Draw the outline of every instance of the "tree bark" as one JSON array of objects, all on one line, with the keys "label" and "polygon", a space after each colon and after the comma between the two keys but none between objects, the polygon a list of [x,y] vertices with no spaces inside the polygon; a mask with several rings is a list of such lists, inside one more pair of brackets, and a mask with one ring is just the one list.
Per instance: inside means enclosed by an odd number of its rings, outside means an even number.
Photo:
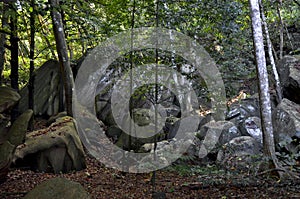
[{"label": "tree bark", "polygon": [[70,66],[70,62],[68,54],[67,47],[62,20],[62,18],[58,8],[59,6],[59,0],[49,0],[49,2],[52,8],[51,11],[52,20],[53,24],[53,29],[55,37],[56,42],[56,46],[59,59],[61,72],[63,81],[64,83],[66,108],[68,116],[72,116],[72,91],[74,87],[74,83],[72,71]]},{"label": "tree bark", "polygon": [[[10,14],[10,24],[9,22],[11,34],[10,36],[11,58],[10,62],[11,66],[11,72],[10,76],[11,82],[11,87],[17,91],[18,93],[19,91],[19,87],[18,83],[19,77],[18,70],[19,66],[18,55],[19,54],[18,47],[18,43],[19,39],[17,33],[17,14],[16,9],[14,3],[10,3],[10,9],[12,10],[12,14]],[[14,122],[18,116],[19,114],[18,109],[18,105],[17,105],[12,109],[11,114],[11,121]]]},{"label": "tree bark", "polygon": [[283,36],[284,30],[284,25],[281,15],[281,7],[282,3],[281,0],[278,0],[277,9],[277,13],[279,18],[279,22],[280,28],[279,32],[280,46],[279,59],[282,59],[283,57],[283,52],[284,38],[284,34]]},{"label": "tree bark", "polygon": [[267,69],[266,64],[264,46],[263,39],[262,24],[260,16],[259,0],[249,0],[250,8],[250,12],[252,24],[253,37],[253,41],[255,49],[256,62],[256,67],[258,79],[259,88],[260,108],[261,117],[261,121],[263,136],[263,146],[264,154],[270,161],[272,167],[277,168],[279,167],[278,161],[275,152],[275,147],[273,133],[271,106],[268,77]]},{"label": "tree bark", "polygon": [[[4,67],[5,57],[5,51],[6,37],[6,33],[1,33],[0,36],[0,87],[2,84],[2,75]],[[2,29],[6,29],[6,28],[8,25],[8,20],[6,12],[7,6],[4,2],[3,5],[1,15],[2,13],[2,19],[1,21],[2,25]]]},{"label": "tree bark", "polygon": [[[31,0],[31,5],[30,5],[32,9],[30,13],[30,51],[29,55],[30,63],[30,70],[28,88],[28,108],[34,111],[34,67],[35,69],[34,63],[34,59],[35,41],[35,16],[36,18],[35,11],[36,13],[35,6],[35,0]],[[34,121],[33,116],[29,122],[29,130],[33,130],[34,125]]]},{"label": "tree bark", "polygon": [[279,76],[277,70],[273,54],[272,49],[272,45],[267,24],[266,19],[264,14],[264,10],[263,5],[261,0],[259,0],[259,4],[261,9],[261,12],[262,20],[265,32],[267,42],[268,52],[272,68],[275,81],[275,86],[277,101],[278,105],[282,100],[282,93]]}]

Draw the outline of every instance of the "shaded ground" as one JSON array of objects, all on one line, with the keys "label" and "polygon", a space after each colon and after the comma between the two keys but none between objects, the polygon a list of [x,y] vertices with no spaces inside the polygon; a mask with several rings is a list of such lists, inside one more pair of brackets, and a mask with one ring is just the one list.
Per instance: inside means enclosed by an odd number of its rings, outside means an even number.
[{"label": "shaded ground", "polygon": [[[88,191],[92,198],[99,199],[108,199],[117,198],[115,199],[130,198],[145,199],[153,197],[154,193],[164,193],[166,197],[171,199],[176,198],[217,198],[221,199],[234,198],[300,198],[300,181],[279,182],[274,179],[267,179],[262,176],[255,178],[246,173],[238,173],[235,171],[225,171],[214,166],[208,166],[202,167],[188,164],[174,165],[162,170],[156,172],[156,182],[155,187],[151,182],[151,178],[150,174],[138,174],[124,173],[111,169],[107,168],[93,158],[87,157],[87,168],[84,170],[67,174],[60,174],[38,173],[27,170],[11,169],[6,182],[0,184],[0,199],[14,199],[21,198],[38,184],[48,179],[56,177],[63,177],[80,183]],[[35,129],[39,129],[46,126],[46,121],[40,120],[35,125]]]},{"label": "shaded ground", "polygon": [[0,185],[0,198],[5,199],[12,199],[21,198],[29,191],[38,184],[47,179],[55,177],[63,177],[78,182],[83,185],[93,198],[151,198],[155,188],[157,192],[164,192],[167,198],[236,198],[300,198],[300,181],[297,182],[293,181],[282,183],[272,179],[267,180],[262,178],[251,179],[245,174],[230,174],[213,169],[200,167],[175,166],[156,172],[156,187],[151,184],[149,174],[133,174],[123,173],[112,169],[106,168],[96,160],[91,158],[87,158],[87,169],[81,171],[68,174],[57,174],[37,173],[30,171],[25,171],[13,169],[9,172],[7,181]]}]

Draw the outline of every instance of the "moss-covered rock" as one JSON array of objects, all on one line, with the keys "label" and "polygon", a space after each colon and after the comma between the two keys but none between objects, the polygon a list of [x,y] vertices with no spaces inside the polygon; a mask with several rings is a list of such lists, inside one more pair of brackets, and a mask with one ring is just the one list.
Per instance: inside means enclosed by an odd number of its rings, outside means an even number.
[{"label": "moss-covered rock", "polygon": [[16,147],[24,142],[25,135],[27,131],[28,123],[31,118],[33,114],[33,110],[28,110],[21,115],[20,115],[12,125],[8,132],[6,139],[1,141],[0,144],[0,181],[3,181],[6,177],[6,175],[11,164]]},{"label": "moss-covered rock", "polygon": [[20,99],[20,95],[14,90],[12,88],[4,87],[0,87],[0,113],[4,112],[5,110],[9,109],[15,105]]},{"label": "moss-covered rock", "polygon": [[32,169],[44,172],[64,173],[69,172],[75,170],[80,170],[86,167],[83,147],[80,139],[78,135],[72,118],[67,116],[66,117],[58,118],[55,123],[54,123],[47,128],[29,133],[26,136],[25,143],[17,148],[14,159],[16,166],[28,166]]},{"label": "moss-covered rock", "polygon": [[23,198],[26,199],[89,199],[90,197],[88,193],[85,190],[79,183],[75,182],[62,178],[52,178],[52,179],[45,181],[42,183],[38,185]]}]

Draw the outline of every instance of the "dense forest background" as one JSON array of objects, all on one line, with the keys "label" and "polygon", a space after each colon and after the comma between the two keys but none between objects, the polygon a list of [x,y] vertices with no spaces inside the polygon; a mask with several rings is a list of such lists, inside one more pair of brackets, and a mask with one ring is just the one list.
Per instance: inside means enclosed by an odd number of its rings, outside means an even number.
[{"label": "dense forest background", "polygon": [[[258,189],[260,196],[299,196],[300,150],[300,79],[299,75],[300,65],[300,0],[235,0],[231,1],[217,0],[82,0],[1,0],[0,5],[0,181],[4,185],[0,190],[0,197],[9,198],[32,197],[29,191],[46,179],[57,177],[70,179],[80,183],[85,188],[66,188],[58,184],[73,184],[65,181],[50,181],[58,189],[82,191],[75,196],[102,198],[113,198],[124,191],[124,198],[146,198],[187,197],[195,198],[200,192],[209,198],[211,189],[217,190],[219,199],[232,195],[252,198]],[[190,111],[201,121],[193,132],[183,132],[193,136],[188,149],[178,160],[168,162],[158,156],[158,161],[167,162],[162,171],[151,170],[151,174],[132,174],[135,168],[126,168],[130,174],[109,168],[95,159],[95,153],[101,153],[108,142],[129,152],[154,154],[152,160],[157,160],[156,153],[168,146],[177,146],[182,140],[176,140],[178,125],[187,118],[178,97],[167,88],[156,83],[139,87],[130,97],[129,104],[130,113],[119,115],[126,124],[128,114],[132,119],[137,126],[156,125],[160,112],[155,105],[162,103],[166,121],[161,131],[152,137],[138,138],[126,133],[115,120],[112,105],[113,87],[118,84],[116,80],[135,66],[150,64],[164,64],[178,71],[169,79],[180,85],[178,76],[182,75],[191,82],[198,99],[196,110]],[[160,49],[145,49],[128,52],[114,60],[96,83],[94,96],[83,96],[93,100],[97,125],[91,125],[94,118],[82,108],[74,115],[74,89],[81,65],[96,47],[119,33],[143,27],[157,27],[176,31],[188,36],[203,47],[215,62],[225,86],[226,109],[216,113],[212,103],[224,100],[216,98],[195,66],[176,54],[176,49],[166,52]],[[78,123],[82,120],[94,128],[85,128],[86,135],[82,136]],[[106,139],[99,139],[99,134],[92,132],[100,127]],[[132,160],[124,152],[119,163]],[[84,136],[89,137],[91,148],[86,145]],[[15,180],[24,184],[24,188],[14,184]],[[278,186],[272,190],[274,178]],[[47,193],[43,189],[33,194]],[[147,73],[138,78],[148,79]],[[183,98],[190,100],[190,96],[183,94]],[[121,97],[118,103],[124,105]],[[165,157],[174,155],[172,151]],[[155,108],[155,116],[151,111]],[[86,80],[93,79],[93,75]]]},{"label": "dense forest background", "polygon": [[[235,95],[241,82],[247,84],[247,80],[256,77],[255,68],[248,1],[234,1],[230,2],[222,1],[167,1],[159,1],[158,20],[158,26],[162,27],[177,30],[195,39],[207,50],[217,63],[221,72],[226,85],[228,96]],[[156,26],[156,13],[154,1],[136,1],[134,6],[132,1],[60,1],[58,9],[62,16],[66,41],[71,64],[75,65],[78,61],[88,50],[93,48],[106,39],[122,31],[132,28]],[[56,44],[50,12],[52,6],[46,1],[20,1],[16,3],[2,4],[1,53],[0,71],[2,84],[9,84],[11,72],[11,51],[13,39],[9,38],[15,36],[18,43],[18,58],[19,76],[18,83],[21,89],[29,80],[30,61],[33,61],[35,70],[49,59],[58,59]],[[281,3],[277,1],[264,1],[267,22],[276,57],[296,52],[290,33],[299,29],[299,3],[295,0],[288,0]],[[282,52],[280,52],[280,36],[282,30],[284,38]],[[135,12],[134,23],[132,19],[133,7]]]}]

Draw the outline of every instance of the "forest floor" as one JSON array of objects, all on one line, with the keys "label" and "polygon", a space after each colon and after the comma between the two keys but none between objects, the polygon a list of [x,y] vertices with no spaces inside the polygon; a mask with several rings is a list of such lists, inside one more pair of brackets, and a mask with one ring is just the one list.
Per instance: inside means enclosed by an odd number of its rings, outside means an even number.
[{"label": "forest floor", "polygon": [[[124,199],[165,198],[160,196],[165,196],[170,199],[181,198],[217,198],[221,199],[234,198],[294,198],[300,198],[300,181],[279,181],[274,178],[268,178],[261,175],[255,177],[247,171],[239,172],[236,170],[225,170],[216,166],[210,165],[201,166],[189,163],[175,164],[156,172],[155,186],[152,182],[150,174],[141,174],[125,173],[106,167],[101,163],[95,159],[88,156],[86,158],[87,168],[81,171],[76,171],[66,174],[39,173],[28,170],[23,170],[12,168],[8,174],[7,179],[4,183],[0,184],[0,199],[14,199],[21,198],[25,195],[37,185],[50,178],[61,177],[80,183],[85,189],[90,194],[91,198],[100,199]],[[36,129],[45,128],[45,121],[34,124]]]},{"label": "forest floor", "polygon": [[0,199],[12,199],[21,198],[38,184],[48,179],[56,177],[63,177],[80,183],[89,193],[92,198],[102,199],[121,198],[160,198],[156,196],[164,195],[168,198],[218,198],[222,199],[231,198],[300,198],[300,181],[295,181],[281,182],[271,178],[267,179],[264,177],[254,178],[250,175],[225,172],[222,170],[217,170],[216,167],[202,167],[190,165],[174,165],[156,172],[156,182],[154,187],[151,182],[151,178],[149,174],[139,174],[125,173],[105,167],[99,162],[93,158],[87,157],[87,169],[67,174],[60,174],[38,173],[27,170],[12,169],[8,175],[7,181],[0,185]]}]

